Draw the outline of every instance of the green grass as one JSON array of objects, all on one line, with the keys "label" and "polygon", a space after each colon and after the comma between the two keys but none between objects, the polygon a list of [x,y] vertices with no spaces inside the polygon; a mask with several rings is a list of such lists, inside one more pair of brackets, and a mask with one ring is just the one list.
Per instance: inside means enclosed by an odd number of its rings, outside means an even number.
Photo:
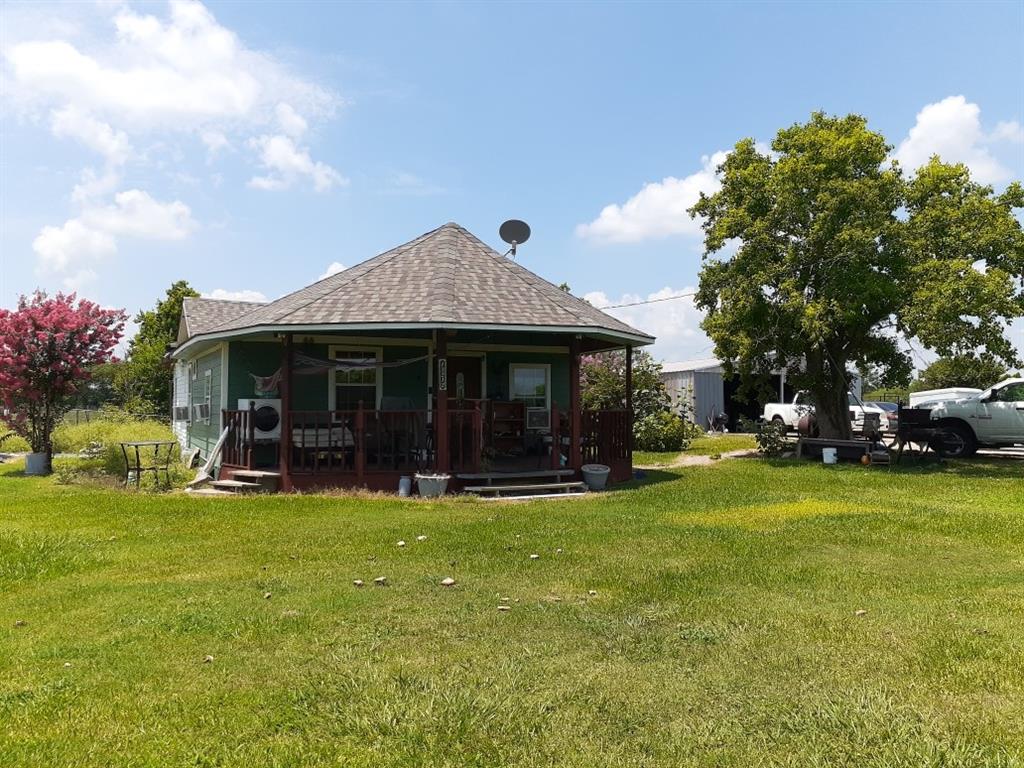
[{"label": "green grass", "polygon": [[670,465],[682,456],[691,455],[710,456],[738,450],[753,450],[757,447],[752,436],[744,434],[726,434],[722,435],[707,435],[693,439],[690,445],[684,452],[674,451],[660,452],[634,451],[634,464],[638,466],[666,466]]},{"label": "green grass", "polygon": [[[645,485],[578,500],[521,504],[455,500],[431,503],[385,497],[274,497],[220,500],[61,486],[0,466],[0,755],[8,766],[987,766],[1019,766],[1024,745],[1024,528],[1021,467],[1009,463],[900,470],[739,459],[672,471],[650,471]],[[352,587],[384,574],[389,587]],[[438,586],[448,574],[459,580],[454,589]],[[501,597],[511,598],[509,613],[497,612]]]}]

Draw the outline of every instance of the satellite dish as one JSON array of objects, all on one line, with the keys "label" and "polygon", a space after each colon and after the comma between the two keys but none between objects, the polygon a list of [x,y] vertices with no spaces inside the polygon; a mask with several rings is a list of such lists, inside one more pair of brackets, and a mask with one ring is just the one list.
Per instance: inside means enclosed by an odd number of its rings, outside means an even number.
[{"label": "satellite dish", "polygon": [[531,232],[529,225],[525,222],[520,220],[512,219],[504,222],[499,229],[499,234],[503,241],[512,245],[509,252],[515,257],[517,245],[524,243],[529,239]]}]

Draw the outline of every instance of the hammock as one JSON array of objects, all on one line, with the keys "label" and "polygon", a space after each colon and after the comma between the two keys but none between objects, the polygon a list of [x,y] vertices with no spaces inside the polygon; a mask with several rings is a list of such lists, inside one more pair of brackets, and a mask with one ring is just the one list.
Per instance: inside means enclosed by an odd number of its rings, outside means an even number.
[{"label": "hammock", "polygon": [[[430,355],[423,355],[419,357],[400,361],[384,362],[374,360],[352,359],[342,359],[330,360],[317,358],[303,353],[295,353],[293,374],[298,375],[316,375],[323,374],[333,371],[347,371],[373,369],[395,368],[427,360]],[[267,377],[248,374],[254,379],[256,392],[261,393],[273,392],[278,390],[283,372],[279,369]]]}]

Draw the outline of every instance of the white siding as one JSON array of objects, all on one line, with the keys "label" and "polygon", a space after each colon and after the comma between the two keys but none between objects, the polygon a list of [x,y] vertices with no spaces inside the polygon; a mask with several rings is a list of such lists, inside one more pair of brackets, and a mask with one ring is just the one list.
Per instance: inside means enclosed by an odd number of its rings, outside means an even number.
[{"label": "white siding", "polygon": [[[172,418],[174,406],[190,407],[188,384],[188,362],[183,360],[177,360],[174,367],[172,402]],[[172,431],[184,451],[188,446],[188,421],[176,421],[172,420]]]}]

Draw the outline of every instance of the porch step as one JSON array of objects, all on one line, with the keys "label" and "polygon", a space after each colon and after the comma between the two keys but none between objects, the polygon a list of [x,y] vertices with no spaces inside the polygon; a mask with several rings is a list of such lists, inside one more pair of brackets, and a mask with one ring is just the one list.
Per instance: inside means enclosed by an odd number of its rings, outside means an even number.
[{"label": "porch step", "polygon": [[238,495],[229,491],[206,487],[201,488],[187,488],[185,492],[191,496],[216,497],[234,497]]},{"label": "porch step", "polygon": [[232,470],[230,474],[232,480],[258,485],[264,491],[270,493],[275,493],[279,490],[281,477],[280,472],[260,470]]},{"label": "porch step", "polygon": [[461,480],[468,481],[485,481],[489,485],[496,481],[533,479],[538,478],[555,478],[559,480],[564,477],[575,475],[575,469],[568,469],[506,472],[457,473],[456,477]]},{"label": "porch step", "polygon": [[563,494],[568,494],[585,491],[586,485],[582,482],[565,482],[513,485],[498,485],[466,486],[463,490],[470,493],[485,494],[493,493],[497,497],[510,493],[520,494],[532,492],[543,493],[561,492]]},{"label": "porch step", "polygon": [[234,480],[215,480],[209,484],[215,489],[235,493],[257,492],[264,489],[263,484]]}]

